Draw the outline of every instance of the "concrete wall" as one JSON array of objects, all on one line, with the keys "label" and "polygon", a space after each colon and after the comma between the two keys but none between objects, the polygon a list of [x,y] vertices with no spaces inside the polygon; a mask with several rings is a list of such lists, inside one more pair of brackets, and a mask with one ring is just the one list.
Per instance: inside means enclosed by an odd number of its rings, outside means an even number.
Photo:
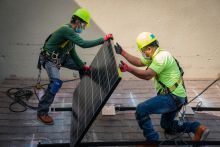
[{"label": "concrete wall", "polygon": [[136,45],[135,41],[137,36],[140,32],[147,31],[152,32],[157,36],[160,43],[160,46],[169,51],[181,62],[185,70],[185,78],[216,78],[218,73],[220,73],[220,19],[220,0],[76,0],[80,6],[88,8],[91,11],[93,18],[100,28],[106,32],[111,32],[115,35],[115,40],[119,42],[129,52],[139,56],[135,49],[136,49]]},{"label": "concrete wall", "polygon": [[[38,71],[36,67],[39,53],[43,43],[49,34],[55,30],[62,25],[69,22],[73,12],[74,11],[79,8],[78,4],[71,0],[21,0],[17,1],[13,0],[0,0],[0,16],[1,20],[0,25],[0,31],[1,35],[0,44],[0,80],[10,76],[15,76],[23,78],[37,78]],[[82,37],[85,39],[95,39],[104,35],[103,31],[95,24],[93,20],[92,20],[90,28],[86,30],[86,33],[82,33]],[[78,54],[81,55],[82,59],[87,62],[90,63],[96,54],[100,46],[89,49],[85,49],[77,48]],[[62,69],[61,72],[62,79],[71,78],[73,77],[73,71],[66,69]],[[46,73],[43,69],[43,78],[47,77]],[[78,72],[74,72],[74,76],[78,76]]]},{"label": "concrete wall", "polygon": [[[115,40],[119,42],[126,50],[138,56],[140,55],[136,50],[136,37],[140,32],[147,31],[153,32],[159,38],[160,46],[170,51],[174,56],[178,58],[185,70],[185,78],[215,78],[220,71],[220,53],[219,49],[220,45],[220,0],[75,0],[21,0],[17,1],[11,0],[0,0],[0,19],[1,17],[0,30],[1,35],[0,44],[0,80],[15,74],[18,77],[25,77],[29,78],[38,76],[36,67],[39,50],[47,36],[53,31],[61,25],[68,22],[71,16],[72,12],[80,6],[85,7],[90,11],[93,19],[91,27],[81,35],[86,39],[90,39],[98,37],[110,32],[114,34]],[[84,60],[90,63],[100,47],[84,50],[77,48],[77,50]],[[61,73],[62,78],[71,78],[74,74],[69,70],[62,70]],[[127,78],[133,77],[127,73]],[[46,77],[45,71],[42,77]]]}]

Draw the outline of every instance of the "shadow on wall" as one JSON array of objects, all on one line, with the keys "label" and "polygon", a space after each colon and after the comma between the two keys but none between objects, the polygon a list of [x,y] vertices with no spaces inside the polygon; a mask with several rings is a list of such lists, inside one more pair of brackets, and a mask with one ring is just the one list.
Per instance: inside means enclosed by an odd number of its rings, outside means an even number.
[{"label": "shadow on wall", "polygon": [[[1,70],[0,77],[0,81],[7,77],[14,76],[24,78],[36,78],[38,73],[37,64],[38,55],[45,39],[46,39],[48,35],[62,25],[69,22],[72,14],[80,6],[72,0],[65,0],[65,2],[61,0],[21,0],[17,1],[11,0],[0,0],[0,15],[1,19],[0,30],[2,38],[0,41],[0,66]],[[104,34],[102,30],[92,21],[91,23],[91,27],[86,30],[81,36],[85,39],[96,39]],[[96,46],[98,47],[82,50],[81,48],[77,48],[78,53],[82,58],[85,62],[90,63],[96,54],[100,46]],[[73,71],[69,70],[62,70],[61,77],[68,78],[73,78]],[[42,78],[47,78],[45,71],[43,71]]]}]

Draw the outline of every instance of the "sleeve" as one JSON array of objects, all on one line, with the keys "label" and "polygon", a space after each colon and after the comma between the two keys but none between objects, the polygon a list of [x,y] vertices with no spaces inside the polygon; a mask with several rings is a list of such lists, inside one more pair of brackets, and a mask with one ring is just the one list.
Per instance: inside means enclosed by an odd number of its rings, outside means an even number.
[{"label": "sleeve", "polygon": [[73,48],[70,50],[70,54],[72,58],[78,66],[80,70],[81,68],[82,70],[84,63],[79,57],[76,52],[75,48]]},{"label": "sleeve", "polygon": [[155,57],[152,62],[150,66],[148,67],[150,68],[156,72],[158,74],[160,74],[164,69],[166,65],[166,57],[160,56],[156,57]]},{"label": "sleeve", "polygon": [[71,41],[75,44],[83,48],[88,48],[96,46],[104,43],[104,39],[102,38],[97,39],[93,40],[84,40],[76,33],[71,29],[69,28],[67,28],[65,32],[64,38],[65,38]]}]

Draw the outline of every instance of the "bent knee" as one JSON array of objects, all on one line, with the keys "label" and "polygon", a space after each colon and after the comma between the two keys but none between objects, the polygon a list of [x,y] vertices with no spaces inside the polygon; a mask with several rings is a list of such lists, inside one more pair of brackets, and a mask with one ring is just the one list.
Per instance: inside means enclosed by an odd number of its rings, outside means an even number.
[{"label": "bent knee", "polygon": [[136,119],[140,119],[142,117],[146,117],[144,116],[149,115],[148,108],[147,110],[147,105],[143,104],[145,103],[141,103],[137,105],[139,106],[136,107]]}]

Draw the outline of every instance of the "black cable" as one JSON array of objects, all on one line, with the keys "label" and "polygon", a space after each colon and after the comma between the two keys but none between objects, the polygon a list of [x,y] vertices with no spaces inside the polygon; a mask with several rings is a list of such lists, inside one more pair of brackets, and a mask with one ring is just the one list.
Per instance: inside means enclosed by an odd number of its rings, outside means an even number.
[{"label": "black cable", "polygon": [[[200,96],[202,94],[207,90],[215,83],[219,80],[220,80],[220,76],[210,84],[201,92],[197,95],[191,100],[186,104],[184,106],[188,105],[190,103]],[[164,142],[169,141],[175,140],[174,141],[178,138],[181,138],[186,132],[186,128],[183,132],[176,136],[172,138],[168,138],[167,135],[166,131],[165,130],[164,135],[166,140],[162,141],[160,144],[161,146]],[[198,109],[202,104],[201,100],[200,102],[198,102],[197,106],[196,104],[196,109]],[[185,111],[183,108],[184,113],[183,111],[183,114],[181,114],[183,119]],[[190,136],[189,132],[188,135]],[[175,132],[177,131],[175,130],[174,130]],[[185,141],[186,145],[187,145],[187,144]],[[179,112],[181,113],[180,110]],[[180,120],[183,121],[185,120]]]},{"label": "black cable", "polygon": [[[181,138],[184,134],[186,130],[186,128],[184,131],[175,136],[171,138],[168,138],[167,135],[168,134],[165,130],[164,133],[164,135],[166,140],[162,141],[159,145],[161,145],[167,141],[177,141],[175,140],[179,138],[179,140],[180,138],[182,142],[184,142]],[[175,131],[174,129],[174,133],[177,133],[176,129]],[[188,145],[187,142],[186,145]],[[177,145],[178,145],[178,144],[177,143]]]},{"label": "black cable", "polygon": [[[9,106],[9,110],[13,112],[23,112],[27,110],[29,108],[35,110],[38,108],[33,106],[32,106],[28,104],[24,101],[28,101],[31,97],[32,95],[33,97],[33,92],[30,90],[23,88],[10,88],[12,89],[8,89],[6,93],[7,93],[7,97],[8,95],[13,101]],[[16,104],[21,104],[19,105],[23,107],[23,110],[17,110],[13,109],[13,106]]]},{"label": "black cable", "polygon": [[210,88],[208,87],[210,87],[219,80],[220,80],[220,76],[210,84],[201,92],[191,100],[185,105],[187,105],[193,101],[197,98],[207,90]]},{"label": "black cable", "polygon": [[[215,83],[219,80],[220,80],[220,76],[210,84],[201,92],[197,95],[191,100],[186,104],[185,105],[185,106],[192,102],[193,101],[197,98],[207,90]],[[181,138],[182,137],[185,132],[186,134],[186,130],[184,130],[181,134],[174,137],[170,139],[167,138],[166,132],[164,132],[165,138],[168,139],[164,141],[174,140],[178,138]],[[198,103],[196,106],[198,110],[199,107],[201,107],[202,103],[201,101],[199,102]],[[184,115],[183,117],[184,114],[182,114],[182,118],[184,118]],[[163,143],[165,142],[161,142],[161,146]],[[190,136],[189,132],[188,135]],[[182,110],[184,111],[186,110]],[[184,113],[186,112],[182,112]],[[183,119],[182,121],[184,121]]]},{"label": "black cable", "polygon": [[[40,89],[35,87],[32,89],[34,90],[34,94],[35,94],[38,100],[39,102],[40,100],[40,99],[38,95],[37,96],[37,92],[36,89]],[[43,89],[45,93],[45,88],[41,85],[42,86],[41,89]]]},{"label": "black cable", "polygon": [[[184,145],[190,146],[186,143],[188,142],[185,142],[182,138],[182,137],[186,132],[187,128],[184,128],[186,129],[182,132],[171,138],[168,138],[167,134],[168,136],[168,134],[165,130],[164,132],[165,140],[160,143],[159,145],[163,145],[165,142],[170,141],[174,141],[177,146],[179,141],[180,141],[184,143],[186,144]],[[185,104],[182,108],[183,112],[182,113],[180,108],[177,112],[177,116],[180,112],[181,114],[181,120],[178,120],[183,122],[184,121],[184,117],[186,109],[185,108]],[[174,131],[170,133],[175,134],[177,133],[177,132],[176,128],[175,130],[172,130]],[[176,127],[171,127],[174,128]],[[178,139],[180,140],[177,140]]]},{"label": "black cable", "polygon": [[[36,89],[43,89],[45,90],[44,86],[51,84],[49,83],[45,83],[47,84],[37,85],[41,88],[37,88],[37,86],[28,86],[20,88],[11,88],[6,91],[7,96],[11,98],[13,101],[9,106],[9,110],[13,112],[23,112],[27,110],[28,108],[33,110],[37,110],[37,107],[31,105],[27,103],[30,98],[35,94],[39,102],[41,100],[37,94]],[[24,108],[20,110],[15,110],[15,108],[13,108],[16,104],[20,104],[19,105]],[[72,80],[66,80],[62,82],[64,83],[74,81],[75,81],[81,78],[77,78]],[[32,89],[33,88],[34,93],[29,89]],[[37,84],[39,84],[38,82]]]}]

